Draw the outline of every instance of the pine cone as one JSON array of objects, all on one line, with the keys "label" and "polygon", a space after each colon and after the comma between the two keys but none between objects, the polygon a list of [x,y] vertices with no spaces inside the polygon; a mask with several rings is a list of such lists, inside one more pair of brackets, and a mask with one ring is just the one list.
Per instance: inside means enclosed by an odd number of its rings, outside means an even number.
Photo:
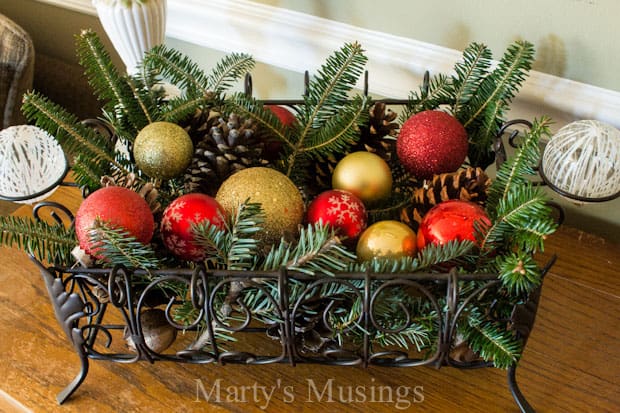
[{"label": "pine cone", "polygon": [[475,168],[470,167],[451,173],[446,173],[434,176],[431,182],[426,181],[423,187],[418,188],[413,192],[411,204],[401,210],[401,221],[412,227],[416,231],[422,218],[433,206],[443,201],[451,199],[456,199],[474,202],[483,205],[486,200],[488,188],[491,182],[483,170],[479,167]]},{"label": "pine cone", "polygon": [[[359,151],[366,151],[374,153],[382,157],[392,168],[397,161],[396,152],[396,138],[400,125],[394,121],[398,115],[390,109],[387,109],[386,104],[382,102],[377,102],[369,108],[369,119],[368,124],[360,128],[360,140],[347,153]],[[343,154],[340,156],[331,156],[317,160],[314,165],[315,189],[309,191],[317,194],[325,190],[331,188],[331,177],[334,169],[339,160],[347,154]]]},{"label": "pine cone", "polygon": [[194,155],[188,171],[185,175],[185,191],[190,192],[199,192],[211,195],[215,195],[222,182],[232,174],[244,168],[255,166],[263,166],[269,163],[262,158],[264,144],[256,135],[256,125],[250,120],[245,120],[234,114],[229,114],[227,121],[219,114],[210,114],[200,111],[195,114],[187,123],[182,125],[188,132],[194,144]]}]

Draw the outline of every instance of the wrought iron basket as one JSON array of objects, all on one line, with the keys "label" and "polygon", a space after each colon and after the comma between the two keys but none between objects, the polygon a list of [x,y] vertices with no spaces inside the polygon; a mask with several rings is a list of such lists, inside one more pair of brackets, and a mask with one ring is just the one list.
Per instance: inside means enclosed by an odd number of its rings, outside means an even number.
[{"label": "wrought iron basket", "polygon": [[[483,294],[495,294],[502,285],[497,274],[460,274],[448,268],[442,273],[339,273],[334,276],[315,277],[285,269],[269,272],[213,271],[200,264],[194,268],[146,271],[117,266],[113,268],[48,267],[33,258],[43,277],[58,321],[81,360],[81,371],[56,397],[61,405],[77,390],[87,376],[90,359],[127,363],[164,361],[199,364],[263,364],[284,363],[292,366],[303,363],[350,366],[410,367],[423,366],[465,368],[493,367],[493,363],[477,359],[462,359],[452,352],[458,340],[456,325],[468,305]],[[407,322],[395,327],[384,324],[375,309],[394,287],[400,289],[433,308],[433,323],[438,326],[430,352],[373,346],[368,331],[377,331],[387,336],[397,334],[413,324],[416,316],[415,310],[401,304]],[[353,322],[364,332],[356,342],[322,341],[317,345],[309,345],[311,332],[317,327],[333,332],[342,327],[332,325],[332,314],[343,311],[357,314]],[[266,314],[257,320],[240,293],[234,297],[238,323],[233,325],[221,319],[222,297],[233,288],[242,291],[248,287],[260,291],[270,305]],[[502,320],[513,329],[525,345],[534,324],[543,282],[524,302],[514,305],[510,319]],[[161,325],[168,330],[173,344],[167,350],[159,351],[150,341],[141,314],[156,308],[161,314]],[[59,203],[41,202],[34,209],[35,219],[41,219],[41,210],[48,209],[59,224],[74,221],[71,212]],[[507,369],[508,387],[522,412],[534,411],[516,384],[516,363]],[[190,301],[195,323],[180,325],[174,318],[174,307]],[[507,159],[502,137],[508,127],[517,123],[529,125],[527,121],[516,120],[508,123],[500,131],[494,148],[497,164]],[[238,334],[241,338],[233,345],[218,336],[218,331]],[[176,336],[177,331],[199,331],[200,335],[193,342],[188,334]],[[317,317],[310,321],[299,315],[312,307]],[[543,276],[555,262],[554,256],[542,269]],[[138,285],[132,280],[148,276],[148,282]],[[184,286],[182,293],[169,287],[171,283]],[[297,102],[281,100],[267,103],[289,105]],[[246,79],[246,93],[251,94],[251,77]],[[510,135],[510,144],[515,147],[516,132]],[[404,101],[389,100],[388,104],[404,104]],[[463,285],[476,285],[464,293]],[[352,309],[352,302],[362,303],[358,308]],[[62,212],[68,219],[62,220],[57,212]],[[561,222],[564,215],[559,208]]]}]

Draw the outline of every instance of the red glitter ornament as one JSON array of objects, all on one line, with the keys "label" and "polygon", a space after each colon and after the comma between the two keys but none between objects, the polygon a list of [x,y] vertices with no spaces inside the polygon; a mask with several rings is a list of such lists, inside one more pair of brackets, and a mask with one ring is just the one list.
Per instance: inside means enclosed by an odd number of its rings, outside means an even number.
[{"label": "red glitter ornament", "polygon": [[413,115],[403,123],[397,141],[397,154],[400,161],[407,170],[417,178],[429,178],[436,174],[454,172],[461,166],[467,155],[468,149],[468,140],[466,130],[452,115],[436,110],[429,110]]},{"label": "red glitter ornament", "polygon": [[293,125],[297,121],[295,115],[291,111],[286,108],[282,106],[274,105],[265,105],[265,108],[271,111],[280,121],[283,125],[289,127]]},{"label": "red glitter ornament", "polygon": [[309,223],[316,223],[321,221],[325,224],[329,224],[341,234],[350,239],[356,239],[367,226],[367,216],[365,207],[362,201],[350,192],[342,190],[329,190],[322,193],[315,198],[308,207],[307,218]]},{"label": "red glitter ornament", "polygon": [[225,226],[224,217],[224,211],[220,204],[213,198],[207,195],[198,193],[190,193],[182,196],[173,201],[164,212],[161,223],[161,233],[164,243],[168,249],[178,257],[185,260],[194,261],[200,261],[206,258],[206,250],[194,243],[195,239],[192,229],[192,224],[197,224],[207,220],[222,230]]},{"label": "red glitter ornament", "polygon": [[436,244],[443,245],[453,240],[467,240],[476,241],[474,223],[478,221],[484,225],[490,225],[491,223],[486,213],[482,207],[477,204],[471,202],[458,200],[447,200],[433,207],[423,218],[420,224],[417,236],[417,245],[419,250],[430,244]]},{"label": "red glitter ornament", "polygon": [[99,259],[105,258],[97,255],[97,246],[90,243],[90,231],[95,225],[95,221],[99,220],[114,228],[122,228],[138,241],[145,244],[151,241],[154,230],[154,219],[148,203],[136,192],[124,187],[110,186],[99,189],[88,196],[81,204],[76,214],[75,221],[75,228],[80,247],[88,253]]}]

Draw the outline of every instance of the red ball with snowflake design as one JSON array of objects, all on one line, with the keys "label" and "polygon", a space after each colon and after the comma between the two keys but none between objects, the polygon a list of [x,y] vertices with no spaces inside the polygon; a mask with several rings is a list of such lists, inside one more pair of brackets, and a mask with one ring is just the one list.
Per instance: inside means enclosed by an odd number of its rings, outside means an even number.
[{"label": "red ball with snowflake design", "polygon": [[337,230],[339,234],[351,239],[356,239],[367,226],[367,215],[365,207],[362,201],[356,196],[348,191],[336,189],[326,191],[318,195],[311,203],[308,208],[307,219],[309,223],[316,223],[320,221],[331,226]]},{"label": "red ball with snowflake design", "polygon": [[182,196],[174,200],[166,209],[163,214],[160,231],[165,245],[173,254],[182,259],[190,261],[200,261],[206,258],[206,250],[202,247],[195,243],[195,237],[192,229],[192,225],[207,221],[223,230],[225,226],[224,218],[226,214],[220,204],[213,198],[207,195],[198,193],[191,193]]}]

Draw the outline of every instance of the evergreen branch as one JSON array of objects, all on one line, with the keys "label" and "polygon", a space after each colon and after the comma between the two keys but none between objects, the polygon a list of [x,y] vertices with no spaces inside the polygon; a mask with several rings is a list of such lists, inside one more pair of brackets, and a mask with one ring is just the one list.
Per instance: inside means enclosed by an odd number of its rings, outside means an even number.
[{"label": "evergreen branch", "polygon": [[137,132],[149,123],[148,119],[150,115],[147,107],[141,108],[134,93],[133,85],[118,72],[98,36],[93,30],[83,30],[77,38],[77,51],[80,63],[84,67],[89,83],[101,101],[105,102],[104,108],[114,114],[122,122],[124,127],[129,127],[129,135],[135,136]]},{"label": "evergreen branch", "polygon": [[375,332],[374,337],[371,337],[371,341],[383,347],[396,346],[406,349],[409,349],[412,344],[416,349],[419,352],[431,345],[431,331],[425,326],[413,323],[403,330],[396,333],[386,333],[379,331]]},{"label": "evergreen branch", "polygon": [[[310,152],[325,153],[344,152],[351,146],[356,143],[359,137],[359,127],[368,122],[368,98],[361,96],[356,96],[351,102],[342,106],[338,114],[331,117],[323,126],[310,136],[307,145],[299,149],[299,152]],[[293,168],[294,162],[289,163],[289,170]]]},{"label": "evergreen branch", "polygon": [[101,186],[101,179],[106,173],[106,168],[101,166],[99,163],[89,158],[79,154],[75,159],[72,169],[75,179],[76,184],[81,187],[86,186],[91,190],[95,190]]},{"label": "evergreen branch", "polygon": [[300,127],[298,137],[297,148],[301,150],[313,129],[321,128],[330,118],[338,113],[348,98],[347,94],[353,87],[361,75],[367,60],[359,43],[346,44],[332,55],[327,58],[326,62],[322,65],[314,79],[309,82],[308,93],[304,97],[304,104],[301,112]]},{"label": "evergreen branch", "polygon": [[480,239],[479,244],[482,251],[493,245],[501,245],[510,239],[514,231],[525,225],[537,217],[547,217],[549,212],[546,202],[546,197],[539,188],[535,187],[528,183],[517,186],[513,186],[505,199],[501,200],[494,215],[495,218],[491,226],[480,233]]},{"label": "evergreen branch", "polygon": [[524,41],[518,41],[509,47],[499,63],[496,69],[481,82],[478,93],[470,101],[468,112],[467,116],[460,119],[466,129],[473,122],[486,110],[488,106],[494,102],[501,102],[508,103],[514,96],[531,68],[534,58],[534,48],[531,43]]},{"label": "evergreen branch", "polygon": [[192,224],[192,231],[194,235],[196,244],[206,249],[208,258],[220,269],[233,270],[243,270],[251,268],[257,255],[259,241],[252,237],[262,229],[261,225],[265,218],[259,203],[251,203],[247,200],[242,203],[230,214],[224,230],[220,229],[207,220]]},{"label": "evergreen branch", "polygon": [[178,123],[182,121],[192,114],[198,109],[204,106],[205,102],[204,98],[197,96],[192,96],[188,95],[175,98],[169,100],[163,113],[163,120],[174,123]]},{"label": "evergreen branch", "polygon": [[434,109],[443,104],[452,104],[454,100],[452,82],[451,78],[443,74],[439,74],[430,78],[427,91],[422,85],[419,92],[411,92],[409,96],[407,105],[404,107],[400,117],[401,124],[414,114],[426,110]]},{"label": "evergreen branch", "polygon": [[359,263],[354,263],[348,266],[347,272],[362,272],[369,271],[373,273],[411,273],[432,267],[436,265],[448,262],[452,262],[456,265],[458,259],[466,255],[472,251],[474,244],[468,240],[459,241],[454,240],[444,244],[430,244],[420,251],[416,257],[404,257],[397,259],[380,259],[376,258],[370,261]]},{"label": "evergreen branch", "polygon": [[470,100],[475,94],[481,81],[486,76],[491,63],[492,55],[491,51],[486,45],[478,43],[471,43],[463,52],[463,62],[459,62],[455,66],[456,77],[453,77],[452,87],[454,90],[454,102],[452,108],[453,114],[458,118],[461,110]]},{"label": "evergreen branch", "polygon": [[219,95],[232,86],[232,84],[254,68],[255,62],[251,55],[240,53],[232,53],[232,54],[225,56],[215,67],[207,79],[207,88],[217,95]]},{"label": "evergreen branch", "polygon": [[278,269],[283,266],[290,270],[302,272],[310,275],[325,274],[333,276],[335,272],[344,271],[349,263],[355,261],[355,255],[347,251],[341,244],[340,240],[335,234],[332,228],[321,223],[317,223],[301,229],[298,242],[293,246],[282,240],[278,246],[273,246],[259,267],[263,270],[270,271]]},{"label": "evergreen branch", "polygon": [[261,231],[265,217],[260,203],[250,203],[248,199],[231,212],[227,227],[228,233],[226,268],[230,270],[243,270],[251,268],[256,257],[259,241],[253,237],[257,232]]},{"label": "evergreen branch", "polygon": [[16,247],[34,255],[40,261],[46,261],[53,264],[70,266],[74,260],[71,253],[72,249],[77,245],[77,241],[73,227],[66,228],[62,225],[51,225],[42,221],[34,221],[24,217],[0,216],[0,246]]},{"label": "evergreen branch", "polygon": [[206,74],[200,69],[198,65],[187,56],[178,51],[168,48],[164,45],[158,45],[146,53],[143,61],[143,65],[150,70],[155,70],[162,76],[183,90],[187,95],[195,97],[199,96],[205,99],[212,99],[213,93],[209,92],[208,87],[210,81]]},{"label": "evergreen branch", "polygon": [[241,118],[252,119],[258,125],[259,129],[264,131],[269,136],[277,139],[284,143],[290,149],[296,148],[292,137],[290,128],[286,128],[279,119],[272,111],[265,109],[263,103],[243,93],[236,93],[225,100],[225,111],[238,114]]},{"label": "evergreen branch", "polygon": [[526,176],[531,175],[535,173],[534,167],[538,165],[540,158],[540,152],[539,143],[542,136],[550,137],[550,132],[549,127],[552,121],[547,117],[541,117],[543,118],[534,120],[531,129],[525,133],[524,139],[519,149],[512,158],[503,163],[497,172],[497,176],[489,188],[487,203],[487,212],[493,215],[499,202],[507,197],[512,187],[523,184],[526,180]]},{"label": "evergreen branch", "polygon": [[479,314],[470,314],[467,325],[461,329],[465,339],[472,350],[477,353],[486,361],[493,361],[495,367],[505,369],[515,364],[519,359],[523,349],[523,342],[516,337],[513,333],[497,323],[483,320]]},{"label": "evergreen branch", "polygon": [[519,296],[529,292],[540,285],[542,281],[542,276],[539,268],[537,264],[530,253],[518,252],[496,257],[496,263],[501,281],[503,285],[509,293],[514,295]]},{"label": "evergreen branch", "polygon": [[91,245],[96,246],[92,249],[96,255],[104,258],[98,259],[98,263],[110,268],[115,265],[124,265],[125,267],[143,269],[147,271],[158,268],[162,265],[155,252],[151,247],[140,242],[124,228],[120,227],[115,227],[110,224],[99,219],[96,219],[94,225],[89,231],[89,238]]},{"label": "evergreen branch", "polygon": [[74,156],[82,155],[84,163],[91,163],[89,170],[94,171],[101,171],[101,165],[111,165],[128,174],[130,172],[116,160],[110,143],[92,129],[80,123],[77,118],[58,105],[54,104],[45,97],[34,92],[27,92],[24,96],[22,111],[29,121],[33,121],[39,127],[45,130],[52,135],[69,155]]}]

